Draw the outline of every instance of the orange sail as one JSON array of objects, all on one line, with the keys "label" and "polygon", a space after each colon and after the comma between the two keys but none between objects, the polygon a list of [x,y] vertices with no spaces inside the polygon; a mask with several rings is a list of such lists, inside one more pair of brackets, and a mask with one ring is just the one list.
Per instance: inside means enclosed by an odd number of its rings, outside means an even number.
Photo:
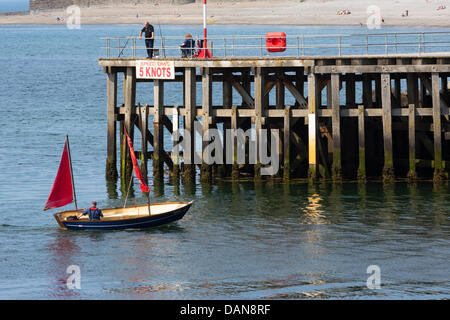
[{"label": "orange sail", "polygon": [[68,204],[74,202],[74,187],[72,173],[70,154],[68,136],[66,139],[57,175],[48,199],[45,205],[44,210],[60,207]]}]

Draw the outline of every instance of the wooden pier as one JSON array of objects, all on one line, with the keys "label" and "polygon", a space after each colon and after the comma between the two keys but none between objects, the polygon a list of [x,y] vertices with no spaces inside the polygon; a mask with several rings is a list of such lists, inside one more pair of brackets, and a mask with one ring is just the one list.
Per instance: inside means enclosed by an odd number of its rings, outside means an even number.
[{"label": "wooden pier", "polygon": [[[372,56],[248,57],[205,59],[158,58],[153,60],[174,62],[176,75],[174,80],[137,79],[135,64],[143,58],[101,58],[99,62],[107,76],[107,146],[106,175],[108,179],[118,178],[118,171],[124,179],[131,174],[132,165],[124,138],[124,126],[132,138],[139,132],[143,142],[138,155],[147,178],[147,160],[152,159],[153,179],[161,182],[166,171],[173,180],[182,177],[186,181],[193,181],[198,173],[202,181],[217,179],[267,179],[260,176],[260,162],[241,164],[234,163],[207,165],[204,158],[200,165],[183,163],[198,156],[194,149],[194,135],[191,135],[191,150],[183,150],[182,158],[172,157],[173,142],[164,138],[164,129],[172,133],[182,126],[191,132],[196,120],[201,122],[202,134],[211,128],[231,129],[278,129],[280,133],[279,163],[281,167],[273,177],[286,180],[301,178],[317,181],[324,179],[337,181],[377,179],[389,182],[399,179],[432,179],[436,182],[448,180],[450,167],[450,98],[447,79],[450,74],[450,54],[393,54]],[[153,82],[153,104],[136,100],[136,82]],[[180,83],[179,102],[170,106],[165,103],[166,82]],[[123,88],[123,101],[118,101],[118,88]],[[217,82],[222,92],[217,96]],[[196,99],[200,91],[202,99]]]}]

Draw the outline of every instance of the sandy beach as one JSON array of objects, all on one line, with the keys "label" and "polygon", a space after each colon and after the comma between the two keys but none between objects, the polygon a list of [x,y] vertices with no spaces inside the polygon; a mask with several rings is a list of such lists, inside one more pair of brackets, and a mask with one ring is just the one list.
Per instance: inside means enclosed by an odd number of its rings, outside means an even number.
[{"label": "sandy beach", "polygon": [[[298,1],[272,1],[232,2],[208,1],[208,24],[259,24],[302,25],[366,25],[369,17],[367,10],[369,6],[375,5],[379,7],[384,21],[381,25],[390,26],[433,26],[446,27],[450,26],[450,1],[446,0],[383,0],[379,1],[367,0],[358,1],[342,0],[302,0]],[[140,24],[147,20],[155,22],[157,18],[161,24],[201,24],[203,12],[201,3],[180,5],[156,4],[146,5],[133,5],[110,7],[93,7],[81,9],[81,24]],[[0,25],[15,24],[64,24],[68,16],[65,10],[58,10],[28,14],[6,15],[0,15]],[[56,17],[62,17],[63,21],[56,21]],[[409,16],[402,16],[407,11]],[[348,14],[337,14],[345,12]]]}]

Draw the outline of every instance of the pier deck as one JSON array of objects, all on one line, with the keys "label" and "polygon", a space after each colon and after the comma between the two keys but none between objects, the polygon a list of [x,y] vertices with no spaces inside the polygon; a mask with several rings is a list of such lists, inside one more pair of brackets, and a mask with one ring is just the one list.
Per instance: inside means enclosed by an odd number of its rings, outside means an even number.
[{"label": "pier deck", "polygon": [[[450,98],[448,88],[448,77],[450,73],[450,53],[410,53],[406,54],[290,57],[229,57],[206,59],[157,58],[152,61],[170,61],[175,67],[175,78],[170,80],[154,79],[138,79],[135,68],[140,61],[150,61],[144,58],[100,58],[99,64],[107,75],[107,111],[108,131],[107,178],[118,177],[116,154],[116,125],[120,126],[120,173],[124,178],[132,172],[123,137],[123,125],[133,137],[134,127],[139,128],[143,143],[140,155],[146,177],[148,159],[153,158],[153,179],[160,180],[163,176],[165,166],[174,178],[194,179],[197,171],[194,150],[184,150],[181,159],[172,155],[173,141],[164,141],[163,128],[172,133],[183,124],[185,130],[193,130],[195,121],[201,119],[202,134],[211,128],[249,130],[278,129],[278,152],[280,169],[273,175],[284,179],[305,178],[312,180],[327,179],[338,181],[349,178],[364,181],[370,176],[388,182],[397,178],[418,179],[433,179],[437,182],[448,179],[450,164]],[[260,180],[260,158],[253,163],[238,164],[234,153],[233,163],[209,164],[204,153],[200,153],[199,171],[202,180],[209,181],[215,177],[237,179],[250,176]],[[136,82],[153,82],[153,103],[136,102]],[[179,104],[170,105],[164,104],[165,82],[180,82]],[[116,101],[119,82],[123,85],[124,97],[122,102]],[[213,83],[220,83],[220,97],[213,93]],[[197,104],[197,94],[201,94],[201,104]],[[238,104],[232,96],[237,94],[240,99]],[[149,115],[153,124],[150,129],[148,121]],[[201,82],[201,91],[196,87]]]}]

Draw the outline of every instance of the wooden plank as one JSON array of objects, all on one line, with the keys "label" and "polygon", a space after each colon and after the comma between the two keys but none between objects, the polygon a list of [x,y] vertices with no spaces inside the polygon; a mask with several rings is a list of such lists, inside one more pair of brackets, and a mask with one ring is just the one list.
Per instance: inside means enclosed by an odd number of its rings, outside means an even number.
[{"label": "wooden plank", "polygon": [[355,74],[351,73],[352,74],[347,74],[345,78],[346,84],[346,103],[347,107],[351,107],[355,105],[356,102],[355,97]]},{"label": "wooden plank", "polygon": [[[240,81],[241,81],[242,88],[246,91],[244,92],[250,93],[251,91],[251,86],[252,80],[254,83],[254,76],[250,74],[250,69],[246,68],[241,71],[241,75],[240,79],[237,80]],[[246,102],[243,97],[241,105],[243,107],[253,108],[254,107],[250,104],[246,103]]]},{"label": "wooden plank", "polygon": [[308,172],[308,176],[310,180],[314,181],[319,177],[318,158],[317,146],[318,130],[318,118],[316,112],[318,108],[318,95],[320,91],[318,89],[318,76],[314,73],[309,73],[308,76],[308,156],[309,168]]},{"label": "wooden plank", "polygon": [[408,109],[409,116],[408,119],[408,128],[409,150],[409,171],[407,175],[408,179],[412,180],[412,181],[416,180],[417,176],[416,167],[416,134],[415,136],[416,128],[416,106],[414,103],[410,103]]},{"label": "wooden plank", "polygon": [[[173,132],[173,126],[171,121],[167,115],[166,116],[166,111],[164,107],[164,114],[160,116],[160,120],[161,122],[164,126],[169,132],[171,135]],[[173,116],[173,110],[171,108],[170,112],[172,113]]]},{"label": "wooden plank", "polygon": [[432,98],[433,114],[434,136],[434,158],[435,178],[440,175],[442,175],[442,137],[441,114],[441,99],[440,92],[439,73],[431,73],[432,85]]},{"label": "wooden plank", "polygon": [[257,143],[256,149],[257,151],[257,160],[254,166],[254,173],[255,179],[261,179],[261,164],[260,160],[261,148],[260,142],[261,136],[261,130],[264,123],[265,110],[267,106],[267,101],[264,96],[265,80],[266,82],[264,69],[260,68],[256,68],[255,71],[254,94],[255,100],[254,98],[255,114],[254,120],[255,126],[255,131]]},{"label": "wooden plank", "polygon": [[384,157],[383,181],[387,182],[391,182],[394,178],[393,156],[392,133],[392,120],[391,97],[391,88],[390,73],[383,73],[381,76],[381,83],[382,105],[382,109],[383,113],[382,117],[383,127]]},{"label": "wooden plank", "polygon": [[314,66],[314,72],[319,73],[326,74],[339,73],[337,74],[346,73],[411,73],[420,73],[443,72],[450,72],[450,65],[435,65],[429,64],[431,65],[372,65],[350,66],[345,65],[343,66]]},{"label": "wooden plank", "polygon": [[407,89],[408,105],[413,104],[414,104],[416,109],[418,106],[418,75],[416,74],[408,74],[407,77]]},{"label": "wooden plank", "polygon": [[[234,180],[238,180],[240,174],[239,169],[238,158],[237,160],[238,146],[237,137],[233,136],[231,143],[232,143],[233,149],[232,173],[232,179]],[[235,135],[238,129],[238,118],[239,116],[237,106],[232,106],[231,127],[232,131]]]},{"label": "wooden plank", "polygon": [[254,100],[247,91],[239,82],[234,79],[231,82],[232,85],[241,96],[243,100],[250,108],[254,108],[255,107],[255,103]]},{"label": "wooden plank", "polygon": [[291,171],[290,164],[290,157],[291,153],[290,148],[290,139],[291,133],[290,135],[291,127],[291,107],[289,106],[285,106],[284,124],[283,128],[284,132],[283,143],[283,157],[284,161],[283,172],[283,177],[285,180],[289,180]]},{"label": "wooden plank", "polygon": [[105,169],[107,179],[115,179],[118,177],[117,166],[117,154],[116,127],[116,122],[115,115],[117,103],[117,73],[116,72],[112,73],[107,73],[107,140],[107,148],[106,171]]},{"label": "wooden plank", "polygon": [[364,105],[359,105],[358,108],[358,147],[359,163],[357,173],[358,180],[364,182],[366,179],[367,171],[366,173],[365,148],[366,150],[365,143],[365,118]]},{"label": "wooden plank", "polygon": [[139,117],[141,136],[142,137],[141,142],[141,152],[140,156],[141,160],[141,171],[143,176],[146,183],[148,183],[148,169],[147,165],[148,159],[147,153],[148,155],[148,147],[147,149],[148,143],[147,139],[148,123],[148,107],[142,107],[138,104],[137,112],[139,113]]},{"label": "wooden plank", "polygon": [[332,108],[332,94],[331,81],[331,77],[329,81],[327,81],[326,90],[326,100],[327,98],[326,104],[326,108],[331,110]]},{"label": "wooden plank", "polygon": [[[441,112],[445,117],[448,122],[450,119],[448,115],[447,115],[449,112],[449,108],[446,101],[445,100],[442,96],[443,95],[439,94],[439,99]],[[431,96],[433,91],[432,85],[432,82],[424,75],[421,75],[421,79],[423,82],[423,84],[430,94]]]},{"label": "wooden plank", "polygon": [[[136,68],[128,67],[125,75],[124,92],[124,97],[125,119],[124,125],[132,142],[134,141],[134,129],[135,107],[136,80],[135,69]],[[128,145],[125,141],[123,144],[124,151],[123,152],[123,159],[121,160],[121,164],[123,168],[124,177],[123,183],[126,188],[128,187],[129,179],[128,179],[132,173],[132,163]],[[123,139],[126,139],[125,135]]]},{"label": "wooden plank", "polygon": [[368,108],[372,108],[373,107],[372,88],[372,79],[370,74],[363,74],[363,98],[362,96],[363,103],[366,109]]},{"label": "wooden plank", "polygon": [[298,90],[296,86],[287,80],[284,80],[283,83],[284,85],[294,97],[296,101],[296,103],[298,103],[301,108],[307,108],[308,104],[302,93]]},{"label": "wooden plank", "polygon": [[162,181],[163,177],[164,170],[163,165],[164,164],[163,160],[164,144],[163,125],[162,118],[164,110],[164,84],[163,80],[154,80],[154,106],[155,110],[153,122],[154,135],[153,152],[153,179],[159,183]]},{"label": "wooden plank", "polygon": [[375,105],[376,107],[380,107],[381,103],[381,76],[378,74],[377,74],[373,76],[375,76]]},{"label": "wooden plank", "polygon": [[279,77],[276,82],[276,106],[275,104],[276,109],[283,109],[285,105],[285,87],[280,74]]},{"label": "wooden plank", "polygon": [[224,71],[224,79],[222,85],[223,109],[231,109],[233,100],[232,93],[232,83],[231,85],[232,77],[232,73],[228,71]]},{"label": "wooden plank", "polygon": [[[175,141],[178,139],[173,139],[173,146],[172,150],[173,150],[171,158],[173,163],[173,166],[171,172],[171,178],[177,183],[178,183],[179,175],[179,167],[180,163],[179,158],[180,152],[179,145],[179,141]],[[179,137],[180,116],[178,106],[174,106],[172,110],[172,129],[175,137]]]},{"label": "wooden plank", "polygon": [[[295,87],[301,97],[304,97],[304,83],[306,78],[305,77],[304,72],[304,68],[298,68],[300,69],[296,70],[295,77]],[[296,101],[295,106],[298,107],[301,105],[296,98]],[[304,108],[307,108],[307,104],[306,102]]]},{"label": "wooden plank", "polygon": [[[212,79],[209,68],[203,68],[202,77],[202,137],[206,138],[210,127],[211,121],[212,94]],[[210,181],[212,177],[212,166],[209,164],[211,160],[208,153],[203,153],[209,143],[209,139],[208,141],[202,141],[202,154],[201,177],[201,181]]]},{"label": "wooden plank", "polygon": [[340,80],[338,74],[332,74],[330,83],[331,93],[332,121],[332,127],[333,149],[333,165],[332,172],[333,180],[341,180],[342,178],[341,150],[341,145],[340,106]]},{"label": "wooden plank", "polygon": [[184,122],[185,136],[187,133],[187,139],[185,140],[186,146],[184,150],[183,156],[184,162],[184,169],[183,176],[186,182],[193,181],[195,178],[195,151],[194,140],[195,136],[194,127],[194,122],[196,118],[196,68],[185,68],[185,74],[184,85],[185,99],[184,103],[186,111]]}]

